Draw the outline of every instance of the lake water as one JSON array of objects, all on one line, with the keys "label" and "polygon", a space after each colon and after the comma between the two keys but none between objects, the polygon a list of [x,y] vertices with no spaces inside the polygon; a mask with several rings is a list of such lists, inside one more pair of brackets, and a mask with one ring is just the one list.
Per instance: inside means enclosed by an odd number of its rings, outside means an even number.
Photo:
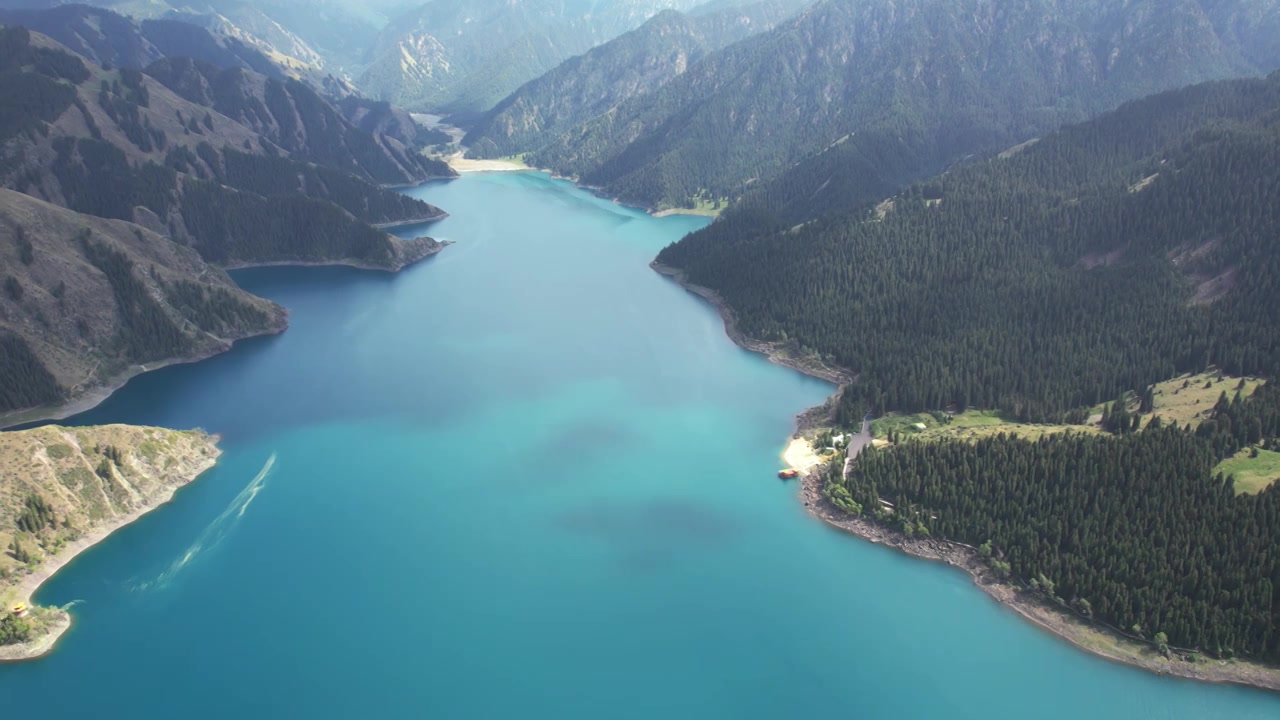
[{"label": "lake water", "polygon": [[657,250],[703,222],[688,218],[652,219],[536,173],[472,176],[411,191],[453,213],[429,232],[457,243],[435,258],[396,275],[340,269],[263,269],[235,274],[243,285],[292,309],[291,328],[279,337],[249,341],[217,359],[142,376],[77,423],[124,422],[207,428],[224,436],[222,463],[166,505],[88,552],[41,589],[41,603],[77,602],[74,627],[54,654],[37,662],[0,667],[0,705],[6,717],[794,718],[1280,718],[1280,695],[1159,678],[1092,658],[1039,631],[991,601],[959,573],[867,544],[814,522],[775,472],[794,414],[821,401],[831,388],[735,348],[712,309],[646,267]]}]

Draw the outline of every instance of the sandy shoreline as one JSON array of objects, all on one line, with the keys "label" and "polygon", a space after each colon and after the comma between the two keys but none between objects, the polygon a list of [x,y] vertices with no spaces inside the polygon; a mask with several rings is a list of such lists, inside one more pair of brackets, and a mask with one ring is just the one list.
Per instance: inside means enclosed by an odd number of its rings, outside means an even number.
[{"label": "sandy shoreline", "polygon": [[783,460],[789,468],[804,471],[821,464],[822,460],[815,451],[812,445],[805,439],[801,437],[793,437],[781,456]]},{"label": "sandy shoreline", "polygon": [[655,218],[661,218],[679,215],[712,218],[719,217],[720,211],[710,211],[682,208],[671,208],[663,210],[657,210],[652,207],[628,202],[618,197],[609,195],[602,188],[581,183],[577,178],[562,175],[551,169],[527,165],[521,161],[493,159],[475,159],[463,157],[462,153],[457,153],[445,159],[459,174],[470,174],[494,172],[537,172],[546,174],[556,180],[563,180],[573,183],[576,187],[590,192],[594,195],[624,207],[637,209]]},{"label": "sandy shoreline", "polygon": [[[1168,660],[1146,643],[1135,641],[1106,627],[1045,603],[1042,599],[1002,581],[971,546],[934,539],[913,539],[865,518],[849,516],[829,504],[821,493],[821,478],[814,472],[801,473],[800,499],[809,514],[833,528],[871,542],[895,549],[916,558],[945,563],[969,574],[976,586],[997,602],[1061,640],[1099,657],[1158,674],[1205,682],[1233,684],[1280,692],[1280,668],[1236,660],[1223,661],[1206,657],[1195,663],[1176,658]],[[727,336],[743,349],[764,354],[772,362],[839,385],[838,391],[823,405],[798,415],[799,430],[821,421],[842,390],[856,376],[808,358],[794,358],[775,345],[747,338],[738,329],[732,312],[713,290],[687,282],[682,272],[653,261],[651,267],[715,306],[724,320]],[[804,460],[803,448],[796,446],[793,439],[783,457],[789,462]]]},{"label": "sandy shoreline", "polygon": [[460,153],[445,159],[449,165],[460,174],[487,172],[512,172],[537,171],[537,169],[518,161],[494,159],[481,159],[465,158]]},{"label": "sandy shoreline", "polygon": [[[116,518],[94,529],[75,541],[67,544],[57,555],[45,559],[36,571],[26,576],[14,589],[12,602],[22,602],[33,607],[32,598],[42,584],[82,553],[108,537],[117,530],[135,521],[142,516],[171,501],[177,490],[189,484],[214,466],[221,452],[215,445],[215,454],[194,468],[184,480],[174,483],[152,499],[150,503],[127,515]],[[71,627],[71,616],[64,610],[58,609],[60,616],[46,633],[32,641],[24,644],[0,646],[0,663],[35,659],[51,652],[60,638]]]}]

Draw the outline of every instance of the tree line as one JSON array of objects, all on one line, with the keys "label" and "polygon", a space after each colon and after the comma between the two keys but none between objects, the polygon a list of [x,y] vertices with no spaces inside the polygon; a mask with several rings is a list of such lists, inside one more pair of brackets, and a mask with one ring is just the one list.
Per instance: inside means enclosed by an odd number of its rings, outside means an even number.
[{"label": "tree line", "polygon": [[[658,261],[685,270],[690,281],[714,289],[731,306],[743,333],[821,357],[858,372],[859,380],[843,397],[843,418],[852,424],[866,411],[999,408],[1023,420],[1059,421],[1067,414],[1178,374],[1216,365],[1231,373],[1274,375],[1280,358],[1280,257],[1272,240],[1280,217],[1280,120],[1280,73],[1267,80],[1220,83],[1132,104],[1116,115],[1056,134],[1011,157],[979,162],[904,190],[890,199],[789,228],[763,212],[717,223],[661,251]],[[1152,131],[1138,143],[1136,127]]]},{"label": "tree line", "polygon": [[954,540],[978,547],[995,568],[1054,603],[1153,641],[1163,632],[1165,644],[1206,652],[1222,658],[1240,655],[1271,661],[1280,660],[1280,490],[1273,487],[1256,495],[1236,495],[1231,478],[1211,473],[1215,464],[1247,442],[1280,437],[1280,386],[1264,385],[1249,399],[1222,400],[1210,420],[1194,431],[1173,424],[1153,423],[1142,431],[1118,436],[1071,433],[1030,441],[1003,434],[973,442],[910,440],[888,449],[865,448],[842,478],[843,463],[832,463],[826,472],[826,494],[848,512],[863,514],[913,535]]}]

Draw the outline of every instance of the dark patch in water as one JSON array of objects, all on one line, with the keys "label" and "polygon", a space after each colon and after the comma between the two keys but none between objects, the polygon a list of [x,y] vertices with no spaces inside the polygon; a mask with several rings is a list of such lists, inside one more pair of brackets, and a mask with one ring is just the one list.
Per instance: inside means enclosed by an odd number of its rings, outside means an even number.
[{"label": "dark patch in water", "polygon": [[724,542],[738,530],[725,515],[705,505],[681,499],[661,499],[635,504],[600,502],[560,514],[555,521],[564,530],[597,539],[613,546],[618,552],[623,565],[632,570],[651,570],[669,563],[678,553],[693,547],[704,547]]},{"label": "dark patch in water", "polygon": [[602,420],[594,422],[581,422],[557,431],[542,447],[543,452],[560,462],[567,457],[573,458],[628,446],[634,435],[623,424]]}]

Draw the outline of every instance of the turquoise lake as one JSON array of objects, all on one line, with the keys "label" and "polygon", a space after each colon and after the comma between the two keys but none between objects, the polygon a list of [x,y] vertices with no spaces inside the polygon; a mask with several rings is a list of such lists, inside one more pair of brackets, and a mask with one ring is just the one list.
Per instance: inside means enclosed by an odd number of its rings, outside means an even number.
[{"label": "turquoise lake", "polygon": [[1093,658],[1032,627],[973,587],[966,575],[843,536],[811,519],[776,470],[796,413],[821,402],[832,388],[734,347],[713,309],[646,267],[658,250],[704,222],[693,218],[655,219],[536,173],[472,175],[410,191],[452,213],[428,232],[457,244],[397,276],[339,268],[263,269],[236,273],[239,283],[291,309],[291,328],[282,336],[248,341],[216,359],[144,375],[75,423],[122,422],[205,428],[223,435],[224,460],[169,503],[90,550],[40,590],[40,603],[75,603],[75,625],[50,657],[0,668],[0,705],[6,717],[258,718],[959,718],[1276,719],[1280,695],[1157,677]]}]

